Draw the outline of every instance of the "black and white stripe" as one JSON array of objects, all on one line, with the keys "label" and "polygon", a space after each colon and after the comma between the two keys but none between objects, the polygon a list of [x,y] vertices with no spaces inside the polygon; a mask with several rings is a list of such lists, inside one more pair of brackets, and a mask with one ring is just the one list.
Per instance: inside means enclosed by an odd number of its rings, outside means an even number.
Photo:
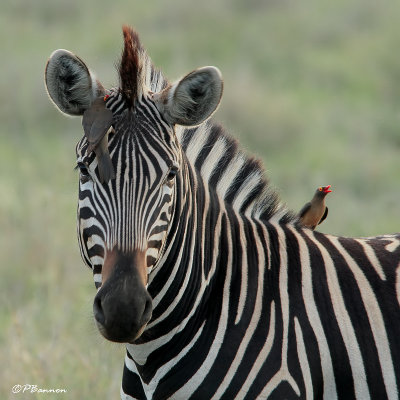
[{"label": "black and white stripe", "polygon": [[[174,158],[174,154],[164,146],[164,140],[171,135],[170,128],[155,115],[154,105],[145,100],[138,102],[134,116],[125,117],[130,111],[125,107],[120,94],[116,91],[112,91],[106,105],[113,110],[115,128],[111,134],[109,146],[111,158],[116,166],[117,178],[106,185],[100,184],[97,175],[97,162],[93,154],[86,155],[87,143],[85,138],[77,145],[78,165],[87,165],[86,171],[81,171],[80,190],[78,209],[78,236],[82,256],[86,263],[93,268],[96,287],[101,285],[101,270],[106,252],[116,247],[125,252],[140,250],[146,252],[148,273],[152,269],[164,244],[169,221],[171,217],[174,187],[168,180],[168,174],[172,166],[179,163]],[[140,120],[140,132],[135,132],[131,124],[133,117],[136,122]],[[152,135],[153,125],[157,126],[157,136]],[[135,185],[130,184],[134,178]],[[123,118],[123,124],[119,123]],[[173,149],[174,144],[170,141]]]},{"label": "black and white stripe", "polygon": [[[216,123],[206,122],[196,128],[188,129],[177,126],[175,131],[164,120],[149,94],[144,93],[137,101],[133,109],[125,106],[123,95],[111,90],[106,104],[114,113],[114,132],[110,136],[109,148],[117,178],[104,185],[99,183],[96,173],[96,158],[86,154],[87,142],[83,138],[77,147],[78,161],[88,165],[89,181],[81,171],[78,213],[78,236],[83,259],[93,270],[96,287],[100,287],[102,266],[107,250],[116,246],[124,251],[139,250],[146,251],[148,263],[148,290],[153,300],[153,315],[141,337],[133,344],[127,345],[121,395],[122,399],[363,399],[398,399],[400,378],[400,234],[371,238],[344,238],[327,235],[301,227],[295,217],[283,207],[265,177],[260,163],[244,155]],[[160,74],[155,77],[146,58],[149,87],[166,87]],[[180,168],[172,182],[164,184],[173,165]]]}]

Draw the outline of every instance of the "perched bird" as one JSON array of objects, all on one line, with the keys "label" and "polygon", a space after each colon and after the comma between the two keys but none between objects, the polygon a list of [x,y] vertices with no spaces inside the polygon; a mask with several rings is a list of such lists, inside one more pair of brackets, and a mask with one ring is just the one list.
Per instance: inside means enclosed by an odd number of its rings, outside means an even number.
[{"label": "perched bird", "polygon": [[112,120],[113,116],[112,111],[106,108],[104,97],[98,97],[83,114],[82,123],[85,135],[89,143],[88,152],[95,151],[99,170],[100,180],[102,183],[106,183],[111,179],[115,178],[115,175],[108,148],[108,134],[112,125]]},{"label": "perched bird", "polygon": [[320,187],[317,189],[313,197],[310,202],[306,203],[300,211],[299,216],[300,222],[305,226],[314,230],[317,225],[324,221],[328,214],[328,208],[325,204],[325,196],[333,190],[330,190],[331,185],[327,185],[329,186]]}]

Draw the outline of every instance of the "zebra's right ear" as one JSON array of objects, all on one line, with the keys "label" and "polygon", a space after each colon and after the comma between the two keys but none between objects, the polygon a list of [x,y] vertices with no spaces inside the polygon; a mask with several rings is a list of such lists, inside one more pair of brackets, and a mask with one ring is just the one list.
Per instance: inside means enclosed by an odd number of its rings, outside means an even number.
[{"label": "zebra's right ear", "polygon": [[52,53],[46,65],[45,72],[45,84],[49,96],[62,113],[75,116],[83,114],[85,110],[89,108],[94,99],[105,94],[105,90],[101,84],[90,71],[84,62],[78,57],[69,51],[62,49],[58,49]]}]

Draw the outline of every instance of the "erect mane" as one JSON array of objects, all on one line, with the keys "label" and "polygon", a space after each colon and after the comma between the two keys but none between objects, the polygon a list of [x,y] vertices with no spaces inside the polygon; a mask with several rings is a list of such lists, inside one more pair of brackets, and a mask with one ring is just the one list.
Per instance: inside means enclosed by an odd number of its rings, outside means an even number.
[{"label": "erect mane", "polygon": [[[284,222],[294,221],[298,218],[292,213],[280,202],[278,194],[270,185],[261,162],[253,157],[248,156],[239,147],[237,141],[228,135],[220,125],[212,120],[209,120],[197,127],[189,129],[181,126],[176,126],[176,134],[189,161],[193,167],[199,170],[205,182],[216,190],[217,195],[234,209],[248,216],[268,220],[275,219]],[[124,48],[119,69],[121,83],[120,90],[132,107],[136,98],[140,97],[145,88],[157,93],[167,86],[168,82],[159,70],[155,68],[146,52],[141,45],[137,33],[129,27],[123,26]]]},{"label": "erect mane", "polygon": [[118,68],[120,84],[120,90],[126,101],[129,106],[133,107],[135,100],[141,96],[145,89],[157,92],[163,89],[168,83],[162,76],[159,70],[154,67],[150,59],[141,44],[137,32],[128,26],[123,26],[124,47]]}]

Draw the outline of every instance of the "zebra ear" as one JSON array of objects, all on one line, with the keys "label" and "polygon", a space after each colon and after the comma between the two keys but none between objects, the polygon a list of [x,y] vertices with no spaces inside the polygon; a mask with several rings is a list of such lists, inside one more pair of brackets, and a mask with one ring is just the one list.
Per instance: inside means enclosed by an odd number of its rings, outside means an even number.
[{"label": "zebra ear", "polygon": [[82,115],[86,109],[88,109],[94,99],[103,95],[105,91],[101,84],[89,70],[85,63],[78,57],[66,50],[58,49],[52,53],[46,65],[45,72],[45,83],[48,94],[50,98],[61,111],[69,115]]},{"label": "zebra ear", "polygon": [[185,126],[193,126],[198,125],[203,122],[212,115],[219,105],[223,90],[223,81],[220,71],[215,67],[202,67],[190,73],[174,84],[168,87],[161,92],[153,96],[155,100],[158,108],[168,122],[172,124],[177,124]]}]

